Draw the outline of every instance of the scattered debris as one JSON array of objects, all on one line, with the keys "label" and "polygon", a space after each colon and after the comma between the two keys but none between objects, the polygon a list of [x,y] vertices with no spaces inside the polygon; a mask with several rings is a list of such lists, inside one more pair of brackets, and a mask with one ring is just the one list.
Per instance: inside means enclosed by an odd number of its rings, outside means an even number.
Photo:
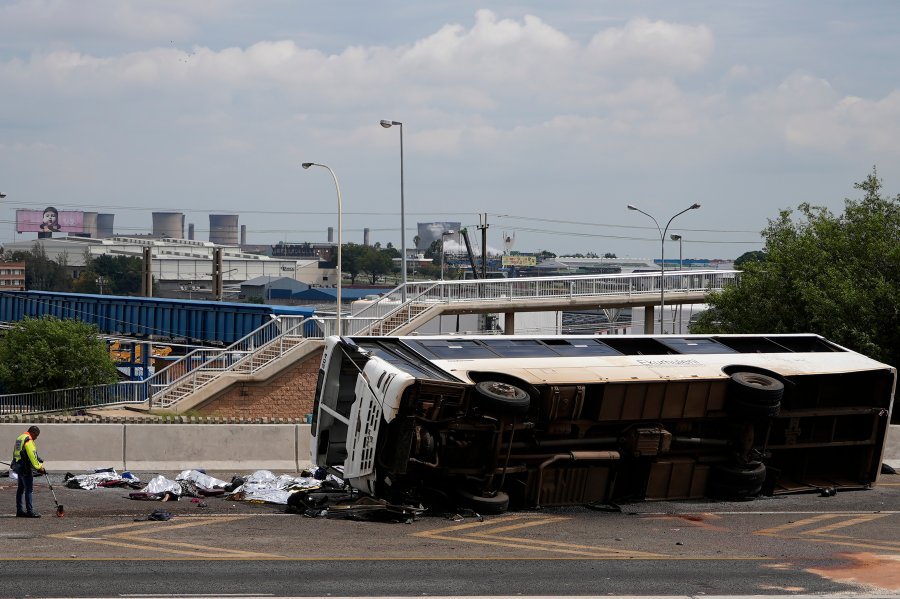
[{"label": "scattered debris", "polygon": [[141,519],[136,519],[133,521],[143,521],[147,520],[152,521],[166,521],[170,520],[174,516],[171,513],[163,510],[155,510],[145,518]]}]

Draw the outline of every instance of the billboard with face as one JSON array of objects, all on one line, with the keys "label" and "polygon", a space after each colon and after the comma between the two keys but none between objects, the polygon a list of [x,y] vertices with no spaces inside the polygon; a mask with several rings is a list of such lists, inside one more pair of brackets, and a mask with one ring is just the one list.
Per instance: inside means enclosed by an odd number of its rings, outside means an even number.
[{"label": "billboard with face", "polygon": [[54,232],[75,233],[80,233],[84,231],[83,211],[59,211],[51,205],[41,210],[16,210],[16,229],[17,233],[29,232],[50,233]]}]

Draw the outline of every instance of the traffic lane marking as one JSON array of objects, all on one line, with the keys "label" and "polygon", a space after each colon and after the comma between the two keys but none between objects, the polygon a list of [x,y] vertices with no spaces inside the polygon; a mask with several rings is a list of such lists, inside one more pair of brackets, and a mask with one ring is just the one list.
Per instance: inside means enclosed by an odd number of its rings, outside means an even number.
[{"label": "traffic lane marking", "polygon": [[597,558],[619,557],[624,558],[658,558],[667,557],[662,554],[560,542],[509,536],[502,534],[516,530],[559,523],[571,519],[567,517],[550,517],[531,515],[511,515],[491,520],[461,524],[412,534],[414,537],[506,547],[536,551]]},{"label": "traffic lane marking", "polygon": [[[818,515],[781,525],[755,531],[754,534],[758,535],[828,544],[859,549],[875,550],[892,553],[900,553],[900,541],[896,541],[884,539],[860,538],[845,534],[834,534],[832,531],[854,527],[892,516],[896,516],[896,513],[863,514],[830,514],[818,514]],[[834,521],[824,526],[820,525],[830,520]]]},{"label": "traffic lane marking", "polygon": [[[177,555],[211,558],[280,558],[278,555],[183,542],[152,538],[151,535],[165,533],[215,523],[223,523],[247,519],[252,516],[231,516],[227,517],[200,517],[174,524],[170,524],[166,522],[148,521],[99,527],[72,532],[51,534],[46,537],[74,541],[92,543],[131,549],[161,551]],[[122,531],[95,537],[85,535],[116,531]]]}]

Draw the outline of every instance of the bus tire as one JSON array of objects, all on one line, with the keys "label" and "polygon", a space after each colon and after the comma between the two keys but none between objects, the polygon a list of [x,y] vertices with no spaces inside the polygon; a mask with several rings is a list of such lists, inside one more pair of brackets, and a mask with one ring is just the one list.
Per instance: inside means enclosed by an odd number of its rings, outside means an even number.
[{"label": "bus tire", "polygon": [[495,381],[483,381],[476,384],[475,388],[478,393],[477,400],[479,406],[488,411],[510,414],[522,414],[527,412],[530,406],[530,397],[527,392],[516,386],[507,383]]},{"label": "bus tire", "polygon": [[742,500],[758,496],[761,491],[766,478],[766,469],[764,464],[760,462],[751,462],[745,465],[718,464],[713,467],[707,487],[707,495],[714,498],[733,500]]},{"label": "bus tire", "polygon": [[773,377],[759,373],[751,372],[735,372],[731,377],[730,386],[726,405],[729,412],[739,416],[753,419],[772,417],[779,413],[781,402],[784,392],[784,384]]},{"label": "bus tire", "polygon": [[473,493],[465,489],[455,489],[454,494],[460,507],[468,508],[482,515],[498,515],[506,512],[509,505],[509,496],[504,492],[498,491],[492,496],[486,496]]},{"label": "bus tire", "polygon": [[751,399],[756,402],[770,405],[781,402],[784,392],[784,384],[776,378],[764,374],[752,372],[735,372],[731,377],[731,385],[730,394],[734,397],[742,399]]}]

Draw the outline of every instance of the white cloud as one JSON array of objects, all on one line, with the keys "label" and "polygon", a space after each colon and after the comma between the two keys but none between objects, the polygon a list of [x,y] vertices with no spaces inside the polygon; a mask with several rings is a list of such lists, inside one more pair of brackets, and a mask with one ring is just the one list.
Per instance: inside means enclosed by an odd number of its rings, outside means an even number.
[{"label": "white cloud", "polygon": [[697,71],[706,65],[714,49],[714,36],[706,25],[687,25],[642,19],[634,19],[621,28],[609,28],[597,33],[588,44],[587,51],[591,63],[600,68],[610,68],[615,67],[632,69]]},{"label": "white cloud", "polygon": [[817,149],[826,148],[830,150],[851,152],[862,151],[885,156],[898,156],[897,141],[900,137],[900,91],[895,91],[884,98],[874,101],[856,97],[845,97],[826,108],[799,113],[788,119],[785,128],[785,137],[791,143],[801,147]]}]

